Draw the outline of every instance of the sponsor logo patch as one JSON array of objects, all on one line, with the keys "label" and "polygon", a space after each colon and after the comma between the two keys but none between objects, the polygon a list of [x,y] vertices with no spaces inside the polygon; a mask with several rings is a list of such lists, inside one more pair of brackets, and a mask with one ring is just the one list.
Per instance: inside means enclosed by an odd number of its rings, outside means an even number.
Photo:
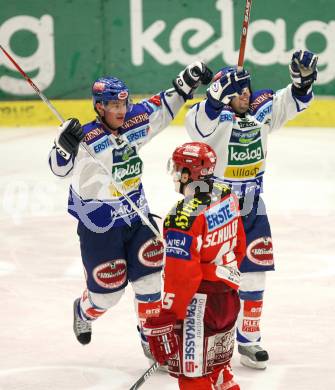
[{"label": "sponsor logo patch", "polygon": [[147,136],[147,125],[146,127],[138,129],[132,130],[126,133],[127,138],[129,142],[133,142],[138,140]]},{"label": "sponsor logo patch", "polygon": [[234,118],[233,114],[227,113],[222,113],[224,114],[220,114],[220,122],[224,122],[226,121],[231,122],[235,119]]},{"label": "sponsor logo patch", "polygon": [[210,232],[223,226],[227,224],[237,217],[237,213],[236,204],[234,198],[230,197],[217,205],[211,208],[205,212],[206,222],[207,220],[208,231]]},{"label": "sponsor logo patch", "polygon": [[265,105],[264,108],[260,109],[257,113],[256,118],[257,121],[262,122],[264,121],[265,117],[271,113],[272,111],[272,104],[267,104],[269,105]]},{"label": "sponsor logo patch", "polygon": [[183,333],[184,348],[183,349],[183,366],[184,372],[187,372],[187,376],[194,377],[202,375],[203,365],[203,354],[204,332],[204,323],[203,321],[207,297],[206,294],[199,294],[195,294],[187,308],[186,315],[184,320]]},{"label": "sponsor logo patch", "polygon": [[206,248],[211,246],[215,246],[223,243],[235,237],[237,233],[238,224],[238,220],[236,220],[229,224],[228,224],[217,230],[216,230],[212,233],[207,234],[204,241],[203,248]]},{"label": "sponsor logo patch", "polygon": [[257,176],[263,169],[263,161],[258,162],[258,163],[245,166],[228,166],[225,171],[224,174],[225,177],[231,179],[242,179],[253,178]]},{"label": "sponsor logo patch", "polygon": [[176,210],[176,214],[174,222],[176,227],[184,230],[188,230],[191,226],[193,222],[193,216],[197,215],[196,210],[198,210],[202,204],[202,202],[196,198],[192,198],[192,199],[179,202]]},{"label": "sponsor logo patch", "polygon": [[252,319],[244,319],[243,322],[242,327],[242,331],[245,332],[253,333],[254,332],[259,332],[260,330],[259,326],[260,320]]},{"label": "sponsor logo patch", "polygon": [[259,318],[261,316],[263,301],[259,300],[261,301],[244,301],[244,310],[243,308],[244,316],[247,317],[257,317]]},{"label": "sponsor logo patch", "polygon": [[136,126],[136,127],[140,127],[138,125],[143,123],[148,123],[149,119],[149,115],[145,112],[128,119],[123,125],[122,128],[126,130]]},{"label": "sponsor logo patch", "polygon": [[246,254],[250,261],[256,264],[263,266],[270,266],[274,265],[272,240],[271,237],[262,237],[255,240],[250,243],[247,248]]},{"label": "sponsor logo patch", "polygon": [[234,144],[229,145],[229,158],[228,156],[229,165],[241,165],[255,163],[263,159],[264,159],[264,155],[262,146],[260,138],[257,141],[249,144],[244,145]]},{"label": "sponsor logo patch", "polygon": [[252,127],[256,127],[257,125],[257,123],[253,121],[242,121],[244,120],[240,121],[239,120],[238,124],[241,129],[243,129]]},{"label": "sponsor logo patch", "polygon": [[139,251],[139,256],[138,256],[141,263],[148,267],[159,267],[161,266],[163,262],[164,252],[164,247],[163,243],[159,240],[150,239],[145,243],[142,245]]},{"label": "sponsor logo patch", "polygon": [[190,248],[192,243],[192,237],[186,234],[180,232],[174,231],[167,231],[166,242],[167,245],[166,250],[166,255],[175,258],[185,260],[190,260],[191,258]]},{"label": "sponsor logo patch", "polygon": [[98,143],[94,145],[94,152],[97,154],[103,151],[111,146],[111,142],[108,137],[101,142]]},{"label": "sponsor logo patch", "polygon": [[265,102],[273,97],[273,93],[268,92],[264,92],[253,101],[250,105],[251,110],[255,110]]},{"label": "sponsor logo patch", "polygon": [[127,278],[127,274],[126,261],[123,259],[116,259],[105,263],[98,266],[94,268],[93,273],[93,277],[96,283],[100,286],[109,289],[114,289],[122,286],[126,282]]},{"label": "sponsor logo patch", "polygon": [[118,164],[114,164],[112,170],[114,179],[118,182],[121,182],[126,180],[129,179],[140,176],[142,173],[142,164],[143,166],[142,160],[137,156],[132,157],[123,163]]},{"label": "sponsor logo patch", "polygon": [[85,135],[84,140],[85,142],[89,142],[103,134],[104,134],[104,132],[103,130],[99,128],[96,128],[91,130]]},{"label": "sponsor logo patch", "polygon": [[128,96],[128,92],[126,90],[122,90],[124,91],[119,92],[118,97],[119,100],[123,100],[127,98]]},{"label": "sponsor logo patch", "polygon": [[142,323],[143,322],[144,323],[147,318],[150,317],[156,317],[160,314],[161,306],[161,302],[159,301],[157,302],[138,302],[138,315]]}]

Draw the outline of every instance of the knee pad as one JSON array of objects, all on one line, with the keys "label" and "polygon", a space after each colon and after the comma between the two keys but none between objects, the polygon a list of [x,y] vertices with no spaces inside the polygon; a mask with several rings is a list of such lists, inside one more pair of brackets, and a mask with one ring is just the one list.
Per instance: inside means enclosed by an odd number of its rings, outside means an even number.
[{"label": "knee pad", "polygon": [[81,298],[79,308],[80,306],[80,314],[81,318],[87,320],[92,321],[96,319],[106,312],[108,308],[109,308],[117,304],[125,290],[121,290],[113,293],[104,294],[91,292],[87,288],[83,293]]},{"label": "knee pad", "polygon": [[[160,272],[155,272],[148,275],[146,275],[140,278],[135,281],[131,282],[135,293],[137,295],[140,297],[144,296],[142,300],[157,300],[154,295],[159,293],[160,295],[161,289],[161,272],[159,271]],[[148,296],[147,299],[145,296]],[[153,297],[149,297],[151,295]]]},{"label": "knee pad", "polygon": [[265,287],[266,276],[266,272],[248,272],[246,273],[241,273],[240,287],[239,290],[242,291],[264,291]]},{"label": "knee pad", "polygon": [[123,289],[112,293],[108,293],[104,294],[92,292],[89,291],[89,297],[92,304],[97,306],[106,310],[116,305],[120,300],[125,290]]}]

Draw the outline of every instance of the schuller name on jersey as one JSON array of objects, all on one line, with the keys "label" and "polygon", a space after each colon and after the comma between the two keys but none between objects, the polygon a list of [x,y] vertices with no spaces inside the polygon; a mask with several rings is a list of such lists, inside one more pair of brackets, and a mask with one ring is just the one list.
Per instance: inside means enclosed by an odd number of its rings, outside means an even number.
[{"label": "schuller name on jersey", "polygon": [[264,173],[264,164],[265,156],[262,144],[261,133],[261,125],[253,116],[248,115],[244,118],[237,118],[235,119],[228,147],[228,159],[224,174],[224,177],[231,180],[244,181],[251,180]]},{"label": "schuller name on jersey", "polygon": [[231,246],[230,244],[232,239],[236,236],[237,232],[238,222],[238,212],[235,200],[230,196],[221,202],[217,205],[206,210],[204,214],[206,219],[207,233],[205,236],[204,241],[203,248],[206,248],[223,244],[228,242],[230,245],[224,245],[228,252]]}]

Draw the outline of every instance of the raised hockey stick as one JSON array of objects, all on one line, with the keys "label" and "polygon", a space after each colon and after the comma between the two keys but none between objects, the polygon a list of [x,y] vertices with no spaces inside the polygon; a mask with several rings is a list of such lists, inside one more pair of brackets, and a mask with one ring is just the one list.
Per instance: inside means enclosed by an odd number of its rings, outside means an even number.
[{"label": "raised hockey stick", "polygon": [[238,61],[238,66],[239,68],[243,68],[245,53],[246,43],[249,24],[250,18],[250,14],[252,2],[252,0],[246,0],[246,3],[244,13],[244,17],[242,27],[241,37],[240,41],[240,45]]},{"label": "raised hockey stick", "polygon": [[157,370],[160,366],[161,365],[157,362],[155,362],[137,381],[134,385],[131,386],[129,390],[134,390],[139,389],[139,387],[143,385],[145,381],[151,377]]},{"label": "raised hockey stick", "polygon": [[0,47],[3,52],[8,58],[11,62],[26,80],[31,86],[39,96],[47,105],[56,117],[57,117],[63,124],[64,120],[58,111],[33,82],[17,63],[3,47],[1,44]]},{"label": "raised hockey stick", "polygon": [[[127,201],[135,212],[139,215],[142,220],[151,230],[158,239],[161,239],[161,236],[158,230],[154,227],[150,221],[136,205],[130,198],[127,194],[125,194],[119,185],[114,179],[109,169],[104,165],[102,161],[98,160],[84,144],[80,143],[81,148],[85,150],[105,171],[110,176],[112,184],[116,189]],[[31,86],[37,94],[45,103],[50,109],[60,122],[63,123],[64,119],[58,111],[53,105],[34,83],[17,63],[4,48],[1,44],[0,48],[10,61]]]}]

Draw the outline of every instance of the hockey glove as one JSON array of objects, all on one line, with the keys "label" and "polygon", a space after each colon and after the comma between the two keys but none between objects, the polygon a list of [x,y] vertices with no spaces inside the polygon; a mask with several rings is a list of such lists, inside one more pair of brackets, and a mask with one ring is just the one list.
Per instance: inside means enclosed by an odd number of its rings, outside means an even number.
[{"label": "hockey glove", "polygon": [[71,118],[64,122],[59,128],[60,133],[58,137],[56,138],[55,143],[57,152],[64,158],[67,160],[73,155],[76,156],[78,152],[79,145],[82,140],[84,136],[81,125],[77,119]]},{"label": "hockey glove", "polygon": [[297,89],[306,94],[309,89],[314,82],[317,78],[317,67],[318,57],[313,53],[309,51],[304,51],[300,50],[295,52],[292,57],[289,67],[290,74],[293,84]]},{"label": "hockey glove", "polygon": [[213,108],[218,109],[223,107],[223,105],[228,105],[233,98],[239,95],[241,95],[243,88],[249,86],[250,75],[247,71],[243,69],[242,71],[236,71],[227,73],[218,80],[211,84],[207,91],[207,98],[209,102]]},{"label": "hockey glove", "polygon": [[213,75],[212,71],[204,63],[197,61],[188,66],[181,72],[179,74],[175,80],[173,80],[173,85],[178,94],[184,97],[185,100],[193,97],[193,93],[197,87],[201,84],[208,85],[212,79]]},{"label": "hockey glove", "polygon": [[143,331],[148,340],[151,352],[156,361],[160,364],[164,364],[167,360],[176,354],[178,350],[178,344],[176,336],[174,330],[174,326],[176,322],[176,315],[168,312],[162,311],[159,317],[149,317],[146,321],[143,327]]},{"label": "hockey glove", "polygon": [[237,265],[237,261],[234,252],[229,252],[223,256],[220,260],[216,261],[217,266],[216,271],[216,275],[226,283],[227,285],[236,290],[238,290],[240,285],[240,272]]}]

